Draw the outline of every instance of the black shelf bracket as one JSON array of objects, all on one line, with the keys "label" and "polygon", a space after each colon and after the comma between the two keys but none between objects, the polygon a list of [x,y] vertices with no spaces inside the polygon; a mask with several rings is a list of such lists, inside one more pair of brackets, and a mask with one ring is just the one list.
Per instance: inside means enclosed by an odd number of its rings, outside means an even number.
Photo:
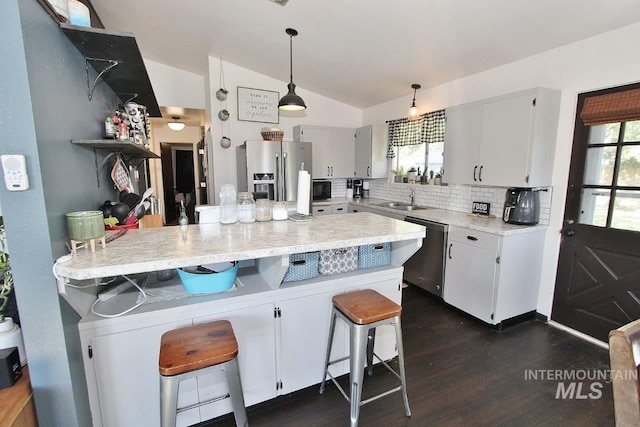
[{"label": "black shelf bracket", "polygon": [[[85,60],[85,66],[86,76],[88,91],[88,98],[90,102],[93,96],[93,92],[99,80],[103,75],[111,70],[116,67],[119,63],[119,61],[110,59],[91,58],[87,57]],[[92,62],[100,62],[109,63],[98,74],[91,84],[89,74],[90,63]]]}]

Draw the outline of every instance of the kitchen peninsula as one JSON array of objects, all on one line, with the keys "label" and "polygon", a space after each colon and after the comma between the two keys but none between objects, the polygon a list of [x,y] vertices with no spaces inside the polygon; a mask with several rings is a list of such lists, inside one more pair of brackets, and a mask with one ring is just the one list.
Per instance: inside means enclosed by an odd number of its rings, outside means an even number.
[{"label": "kitchen peninsula", "polygon": [[[157,365],[160,337],[166,331],[195,323],[224,318],[232,322],[239,344],[239,360],[246,404],[251,405],[321,382],[332,296],[348,290],[372,288],[400,303],[401,297],[402,265],[420,246],[425,233],[425,227],[368,213],[316,217],[310,222],[276,221],[229,225],[207,224],[132,230],[93,253],[83,249],[55,267],[60,293],[80,315],[79,327],[86,376],[94,426],[154,426],[159,424],[159,385]],[[194,295],[148,303],[118,317],[102,317],[92,313],[92,305],[102,314],[121,312],[137,303],[139,292],[133,287],[107,301],[96,303],[99,288],[94,281],[125,274],[142,282],[156,276],[153,271],[227,261],[241,261],[235,288],[229,291],[215,294]],[[391,264],[295,282],[282,282],[291,254],[380,243],[391,242]],[[222,378],[211,376],[183,382],[178,406],[183,407],[218,396],[225,391]],[[230,411],[229,402],[219,401],[179,413],[178,425],[190,425]],[[376,336],[376,353],[386,360],[395,355],[393,330],[382,328]],[[337,341],[336,356],[347,354],[346,329],[341,329]],[[347,364],[337,365],[337,374],[347,372]]]}]

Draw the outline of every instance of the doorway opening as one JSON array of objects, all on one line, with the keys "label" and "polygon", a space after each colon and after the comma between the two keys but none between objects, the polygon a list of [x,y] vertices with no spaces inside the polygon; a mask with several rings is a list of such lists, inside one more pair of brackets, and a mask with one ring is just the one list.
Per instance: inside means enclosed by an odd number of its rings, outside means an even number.
[{"label": "doorway opening", "polygon": [[160,143],[164,194],[164,201],[166,225],[176,225],[179,217],[181,204],[184,204],[187,216],[190,223],[195,223],[196,189],[196,177],[194,165],[198,163],[198,158],[194,156],[193,144],[173,143]]}]

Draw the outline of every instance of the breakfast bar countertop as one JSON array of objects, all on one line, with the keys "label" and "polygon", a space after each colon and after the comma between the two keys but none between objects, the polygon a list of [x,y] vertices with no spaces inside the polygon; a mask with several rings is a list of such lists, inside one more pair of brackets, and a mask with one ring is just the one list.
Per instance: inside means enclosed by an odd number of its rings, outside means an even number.
[{"label": "breakfast bar countertop", "polygon": [[98,245],[94,253],[86,249],[78,250],[68,261],[56,263],[55,272],[59,277],[80,280],[126,274],[131,274],[212,263],[246,260],[345,247],[420,239],[425,236],[424,227],[368,213],[359,213],[351,215],[333,215],[313,218],[310,222],[275,221],[225,225],[219,224],[194,224],[183,227],[173,226],[132,230],[110,243],[103,249]]}]

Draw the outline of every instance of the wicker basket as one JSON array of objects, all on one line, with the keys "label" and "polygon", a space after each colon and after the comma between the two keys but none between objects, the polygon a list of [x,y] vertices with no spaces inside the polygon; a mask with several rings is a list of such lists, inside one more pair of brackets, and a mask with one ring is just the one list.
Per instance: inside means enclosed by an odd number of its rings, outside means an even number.
[{"label": "wicker basket", "polygon": [[100,211],[80,211],[66,214],[69,231],[70,239],[77,241],[83,241],[101,238],[101,237],[105,236],[105,231],[103,217],[103,213]]},{"label": "wicker basket", "polygon": [[261,133],[263,140],[270,141],[283,141],[284,131],[262,131]]}]

